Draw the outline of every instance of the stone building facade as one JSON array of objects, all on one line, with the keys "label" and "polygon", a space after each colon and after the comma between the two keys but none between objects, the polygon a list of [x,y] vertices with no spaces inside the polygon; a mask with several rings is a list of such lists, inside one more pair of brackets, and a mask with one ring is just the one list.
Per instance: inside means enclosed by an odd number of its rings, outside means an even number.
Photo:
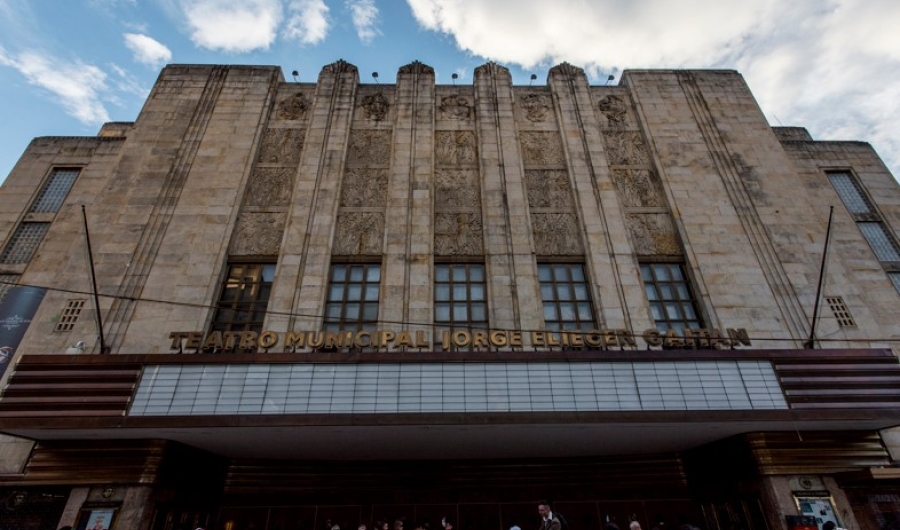
[{"label": "stone building facade", "polygon": [[[551,69],[545,86],[513,86],[507,69],[491,62],[476,69],[472,86],[436,85],[433,69],[416,61],[399,69],[395,85],[361,85],[356,67],[342,60],[324,67],[316,84],[287,83],[277,67],[173,65],[164,68],[136,122],[106,124],[95,138],[35,138],[0,190],[0,281],[43,294],[20,345],[9,353],[0,400],[0,492],[8,518],[25,528],[53,529],[108,517],[114,529],[314,529],[329,520],[344,526],[403,518],[435,524],[445,515],[474,530],[498,530],[530,522],[538,498],[551,498],[574,530],[637,520],[647,528],[689,522],[702,528],[781,529],[795,516],[813,513],[852,530],[880,530],[900,523],[900,473],[893,463],[900,440],[889,428],[900,423],[896,340],[900,339],[900,187],[868,143],[814,141],[803,128],[769,126],[740,74],[733,71],[627,70],[618,86],[591,86],[582,70],[565,63]],[[831,205],[834,210],[825,269],[821,268]],[[94,302],[90,266],[95,268],[99,307]],[[85,225],[92,241],[88,263]]]}]

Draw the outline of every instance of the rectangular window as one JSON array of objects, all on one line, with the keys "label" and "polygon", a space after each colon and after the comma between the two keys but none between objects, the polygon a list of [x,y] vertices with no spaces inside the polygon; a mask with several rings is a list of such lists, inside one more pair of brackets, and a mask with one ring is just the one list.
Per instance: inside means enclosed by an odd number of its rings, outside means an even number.
[{"label": "rectangular window", "polygon": [[65,168],[54,170],[33,204],[30,211],[32,213],[56,213],[70,190],[80,171],[78,168]]},{"label": "rectangular window", "polygon": [[851,214],[870,214],[874,212],[871,206],[863,193],[852,176],[846,172],[829,172],[827,174],[839,196]]},{"label": "rectangular window", "polygon": [[49,228],[50,223],[31,223],[27,222],[19,225],[6,247],[0,256],[0,263],[9,264],[19,264],[28,263],[37,249]]},{"label": "rectangular window", "polygon": [[892,238],[888,233],[885,226],[879,222],[858,222],[858,227],[874,252],[878,260],[884,262],[900,262],[900,252],[897,247]]},{"label": "rectangular window", "polygon": [[223,285],[213,322],[212,331],[254,331],[258,332],[262,331],[268,303],[271,292],[275,271],[275,263],[231,263],[229,267],[228,274]]},{"label": "rectangular window", "polygon": [[568,263],[546,263],[538,265],[538,269],[545,324],[546,329],[553,331],[577,330],[586,331],[597,328],[590,292],[582,264]]},{"label": "rectangular window", "polygon": [[381,275],[381,265],[376,263],[336,263],[332,265],[325,310],[324,331],[375,331],[377,325]]},{"label": "rectangular window", "polygon": [[682,333],[685,328],[703,328],[682,264],[678,263],[642,263],[640,267],[646,293],[650,306],[651,313],[657,327],[661,331],[672,329]]},{"label": "rectangular window", "polygon": [[434,322],[439,331],[455,329],[466,330],[486,330],[488,326],[485,269],[483,264],[469,263],[436,263],[435,268],[434,299]]}]

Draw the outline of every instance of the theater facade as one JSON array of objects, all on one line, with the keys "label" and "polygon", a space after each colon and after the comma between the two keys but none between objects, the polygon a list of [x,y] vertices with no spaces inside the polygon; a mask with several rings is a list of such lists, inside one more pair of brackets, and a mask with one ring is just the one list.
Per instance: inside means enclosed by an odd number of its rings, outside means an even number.
[{"label": "theater facade", "polygon": [[0,190],[0,341],[0,527],[41,530],[72,527],[148,530],[318,530],[402,519],[407,527],[452,518],[460,530],[502,530],[537,526],[537,500],[549,498],[574,530],[638,521],[647,530],[689,523],[705,530],[776,530],[833,523],[852,530],[883,530],[900,525],[900,363],[900,187],[868,143],[815,141],[804,128],[769,126],[740,73],[721,70],[630,70],[615,85],[591,86],[583,70],[565,63],[551,69],[543,86],[513,86],[508,69],[491,62],[475,69],[472,84],[436,85],[433,68],[416,61],[399,69],[395,84],[362,83],[356,66],[340,60],[323,68],[316,83],[286,82],[277,66],[170,65],[163,70],[135,122],[105,124],[97,136],[34,138]]}]

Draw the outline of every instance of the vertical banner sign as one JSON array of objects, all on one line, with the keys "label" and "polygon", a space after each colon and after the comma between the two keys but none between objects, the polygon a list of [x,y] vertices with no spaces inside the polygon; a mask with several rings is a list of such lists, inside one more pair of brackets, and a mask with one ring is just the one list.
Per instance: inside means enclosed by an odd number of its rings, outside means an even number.
[{"label": "vertical banner sign", "polygon": [[10,288],[0,303],[0,377],[4,374],[7,368],[11,363],[25,333],[46,293],[46,289],[33,287],[14,286]]}]

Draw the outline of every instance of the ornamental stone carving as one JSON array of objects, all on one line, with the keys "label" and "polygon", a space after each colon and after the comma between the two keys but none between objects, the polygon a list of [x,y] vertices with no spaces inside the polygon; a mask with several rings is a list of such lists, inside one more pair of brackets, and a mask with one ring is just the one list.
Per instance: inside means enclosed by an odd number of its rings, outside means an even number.
[{"label": "ornamental stone carving", "polygon": [[603,133],[608,155],[610,165],[650,165],[650,157],[645,143],[640,132],[636,131],[608,131]]},{"label": "ornamental stone carving", "polygon": [[452,120],[469,120],[473,109],[467,98],[459,95],[452,95],[441,98],[441,103],[439,108],[443,119]]},{"label": "ornamental stone carving", "polygon": [[563,208],[567,209],[573,206],[571,189],[567,171],[563,170],[539,170],[531,169],[525,171],[525,179],[529,206],[539,208]]},{"label": "ornamental stone carving", "polygon": [[247,206],[286,206],[290,204],[291,194],[295,170],[291,168],[264,168],[257,168],[251,173],[247,190],[245,194],[243,204]]},{"label": "ornamental stone carving", "polygon": [[472,165],[477,164],[477,148],[474,132],[470,131],[437,131],[435,134],[435,154],[436,158],[435,163],[439,166],[449,166]]},{"label": "ornamental stone carving", "polygon": [[458,212],[454,213],[436,213],[435,218],[435,254],[443,256],[460,255],[480,255],[484,254],[483,239],[483,228],[480,214],[469,212]]},{"label": "ornamental stone carving", "polygon": [[437,169],[435,173],[434,183],[435,189],[435,206],[439,209],[444,209],[456,207],[472,208],[480,206],[480,199],[477,170]]},{"label": "ornamental stone carving", "polygon": [[358,74],[358,70],[356,66],[342,59],[325,66],[322,70],[323,73],[329,73],[336,74],[347,73]]},{"label": "ornamental stone carving", "polygon": [[295,120],[304,119],[312,104],[311,100],[305,96],[301,91],[281,101],[279,105],[277,114],[278,118],[285,120]]},{"label": "ornamental stone carving", "polygon": [[607,120],[607,126],[611,128],[619,128],[624,127],[626,123],[627,109],[625,102],[621,96],[610,94],[600,99],[598,103],[598,107],[601,113]]},{"label": "ornamental stone carving", "polygon": [[268,128],[264,134],[261,143],[258,162],[263,163],[270,163],[282,165],[296,165],[299,160],[303,145],[305,133],[303,129],[293,128]]},{"label": "ornamental stone carving", "polygon": [[352,167],[389,167],[391,155],[391,132],[387,130],[352,130],[349,139],[347,164]]},{"label": "ornamental stone carving", "polygon": [[583,254],[581,238],[576,215],[565,213],[532,213],[531,218],[535,249],[536,254],[547,256],[562,255],[579,255]]},{"label": "ornamental stone carving", "polygon": [[566,162],[559,133],[555,132],[521,132],[520,137],[523,161],[526,166],[541,166],[566,167]]},{"label": "ornamental stone carving", "polygon": [[681,251],[673,222],[668,214],[643,214],[633,213],[626,215],[625,219],[635,251],[639,255],[681,255]]},{"label": "ornamental stone carving", "polygon": [[618,190],[621,201],[626,207],[663,207],[664,203],[654,175],[650,170],[642,169],[613,169],[611,173]]},{"label": "ornamental stone carving", "polygon": [[417,60],[403,66],[399,70],[398,74],[434,74],[434,70],[432,67]]},{"label": "ornamental stone carving", "polygon": [[551,109],[550,105],[551,99],[546,95],[533,93],[524,96],[519,100],[525,119],[532,122],[542,122],[546,120]]},{"label": "ornamental stone carving", "polygon": [[250,212],[240,214],[229,254],[239,256],[277,256],[279,253],[284,230],[286,216],[285,212],[275,213],[265,213]]},{"label": "ornamental stone carving", "polygon": [[383,251],[384,225],[384,213],[346,212],[338,215],[333,251],[334,255],[381,255]]},{"label": "ornamental stone carving", "polygon": [[386,169],[374,168],[350,168],[345,172],[342,182],[340,201],[340,207],[382,207],[386,204],[388,177]]},{"label": "ornamental stone carving", "polygon": [[380,92],[377,93],[363,96],[361,105],[366,119],[374,121],[381,121],[386,118],[390,107],[390,103],[386,97]]}]

